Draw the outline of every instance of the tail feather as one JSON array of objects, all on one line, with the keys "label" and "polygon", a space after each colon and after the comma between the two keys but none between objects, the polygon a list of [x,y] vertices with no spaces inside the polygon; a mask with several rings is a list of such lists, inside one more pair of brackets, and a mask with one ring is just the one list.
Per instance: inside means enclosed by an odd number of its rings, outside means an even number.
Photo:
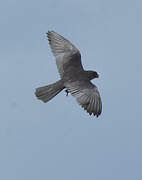
[{"label": "tail feather", "polygon": [[57,82],[50,85],[49,85],[42,87],[37,88],[35,92],[36,97],[44,102],[47,102],[57,95],[57,94],[63,90],[64,88],[63,82],[60,80],[58,81]]}]

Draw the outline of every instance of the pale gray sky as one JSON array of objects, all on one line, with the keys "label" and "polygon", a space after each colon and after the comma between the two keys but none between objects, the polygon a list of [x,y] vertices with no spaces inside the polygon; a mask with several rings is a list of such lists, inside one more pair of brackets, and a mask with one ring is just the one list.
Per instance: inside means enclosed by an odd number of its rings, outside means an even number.
[{"label": "pale gray sky", "polygon": [[[142,0],[83,0],[85,1],[45,0],[38,1],[30,0],[2,0],[0,3],[0,47],[1,51],[0,56],[0,90],[1,94],[0,109],[0,179],[5,180],[98,180],[142,180],[142,143],[141,139],[142,135],[142,102],[142,49]],[[90,69],[95,70],[100,74],[100,78],[92,81],[97,85],[102,97],[103,105],[103,113],[98,119],[90,116],[78,105],[73,97],[66,97],[64,91],[47,104],[44,104],[36,99],[34,95],[34,88],[52,83],[59,78],[53,55],[50,50],[45,32],[49,30],[54,30],[68,39],[79,49],[82,55],[82,61],[85,69]]]}]

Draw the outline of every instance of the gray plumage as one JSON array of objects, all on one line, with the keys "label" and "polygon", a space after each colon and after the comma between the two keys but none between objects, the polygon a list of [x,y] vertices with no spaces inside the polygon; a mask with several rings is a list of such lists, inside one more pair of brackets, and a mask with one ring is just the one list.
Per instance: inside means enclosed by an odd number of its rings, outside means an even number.
[{"label": "gray plumage", "polygon": [[47,86],[41,87],[36,89],[35,95],[36,95],[38,99],[43,100],[41,101],[46,102],[50,100],[65,88],[67,93],[71,93],[73,97],[75,97],[79,105],[80,104],[90,115],[93,114],[97,116],[97,117],[101,114],[102,108],[102,104],[100,96],[97,87],[89,81],[95,78],[99,78],[97,72],[93,71],[85,71],[83,68],[81,61],[81,56],[79,50],[65,38],[53,31],[48,31],[47,35],[51,50],[56,59],[56,63],[61,79],[62,80],[57,81],[57,82]]}]

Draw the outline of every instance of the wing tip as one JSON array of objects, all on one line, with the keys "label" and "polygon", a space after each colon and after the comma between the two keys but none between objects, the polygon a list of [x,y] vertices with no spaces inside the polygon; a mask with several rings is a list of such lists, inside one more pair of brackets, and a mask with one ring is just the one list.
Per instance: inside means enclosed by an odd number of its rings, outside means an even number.
[{"label": "wing tip", "polygon": [[86,108],[81,105],[81,107],[83,107],[86,112],[91,116],[92,115],[96,116],[98,118],[101,114],[102,111],[101,108],[99,112],[90,111],[86,109]]},{"label": "wing tip", "polygon": [[49,31],[45,33],[49,40],[51,36],[55,33],[57,33],[52,30],[47,30]]},{"label": "wing tip", "polygon": [[81,104],[80,104],[83,109],[91,116],[92,115],[96,116],[97,118],[101,115],[102,109],[102,107],[100,107],[98,112],[91,110],[93,111],[88,110],[87,107],[89,104],[86,104],[86,106]]}]

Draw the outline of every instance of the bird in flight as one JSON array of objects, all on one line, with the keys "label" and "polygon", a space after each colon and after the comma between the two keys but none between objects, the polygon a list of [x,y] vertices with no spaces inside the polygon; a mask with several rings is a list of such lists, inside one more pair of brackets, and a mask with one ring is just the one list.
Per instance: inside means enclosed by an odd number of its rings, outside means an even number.
[{"label": "bird in flight", "polygon": [[97,88],[94,84],[92,84],[91,80],[95,78],[98,78],[99,76],[96,71],[88,71],[84,70],[84,69],[81,62],[81,55],[78,49],[69,41],[62,36],[53,31],[49,31],[45,34],[47,34],[48,39],[51,50],[54,56],[55,56],[57,68],[59,72],[60,76],[60,80],[52,84],[42,87],[36,88],[35,94],[37,98],[43,101],[43,102],[47,102],[57,95],[60,92],[64,89],[65,89],[66,93],[71,93],[72,96],[75,97],[76,101],[91,115],[93,114],[93,115],[98,117],[101,113],[102,109],[102,104],[99,92]]}]

